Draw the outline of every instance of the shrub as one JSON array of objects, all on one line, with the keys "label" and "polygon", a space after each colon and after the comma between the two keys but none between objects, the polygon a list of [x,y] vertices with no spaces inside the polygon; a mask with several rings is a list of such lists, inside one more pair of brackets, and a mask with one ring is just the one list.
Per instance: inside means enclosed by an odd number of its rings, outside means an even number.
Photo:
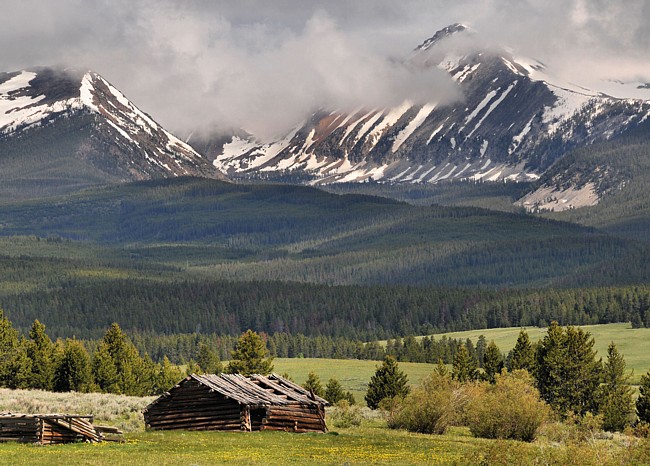
[{"label": "shrub", "polygon": [[346,400],[342,398],[335,406],[330,415],[334,427],[341,428],[349,428],[353,426],[357,427],[360,426],[363,418],[360,406],[352,405]]},{"label": "shrub", "polygon": [[452,425],[457,418],[458,408],[462,398],[459,383],[446,376],[435,373],[424,379],[421,386],[414,389],[407,397],[402,400],[397,399],[392,403],[385,403],[381,406],[386,410],[389,428],[404,428],[412,432],[435,434],[443,434],[448,426]]},{"label": "shrub", "polygon": [[508,374],[504,372],[496,377],[496,384],[483,383],[468,402],[466,409],[466,417],[471,433],[477,437],[530,441],[534,440],[538,429],[550,414],[550,408],[540,399],[539,392],[534,388],[532,379],[526,371],[514,371]]},{"label": "shrub", "polygon": [[567,417],[562,421],[558,421],[551,423],[547,423],[541,431],[541,434],[549,441],[564,444],[574,444],[593,443],[597,436],[602,431],[603,423],[603,416],[587,413],[583,416],[572,413],[568,413]]}]

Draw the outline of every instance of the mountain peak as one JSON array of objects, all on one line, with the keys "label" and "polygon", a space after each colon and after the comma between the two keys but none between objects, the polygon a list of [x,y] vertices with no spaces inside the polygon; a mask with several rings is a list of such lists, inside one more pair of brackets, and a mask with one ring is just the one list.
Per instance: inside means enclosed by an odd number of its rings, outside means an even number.
[{"label": "mountain peak", "polygon": [[472,28],[464,24],[460,23],[455,23],[438,31],[431,37],[426,40],[415,49],[416,51],[421,50],[426,50],[435,44],[456,34],[461,33],[467,31],[472,31]]},{"label": "mountain peak", "polygon": [[[101,183],[181,176],[198,176],[224,179],[223,175],[191,147],[174,136],[137,107],[120,91],[96,72],[52,67],[38,67],[0,74],[0,152],[4,157],[0,184],[5,178],[14,182],[15,192],[22,192],[16,180],[42,190],[54,179],[52,193],[58,193],[78,187]],[[15,161],[13,168],[8,166],[9,160]],[[29,147],[23,145],[21,141],[29,141]]]}]

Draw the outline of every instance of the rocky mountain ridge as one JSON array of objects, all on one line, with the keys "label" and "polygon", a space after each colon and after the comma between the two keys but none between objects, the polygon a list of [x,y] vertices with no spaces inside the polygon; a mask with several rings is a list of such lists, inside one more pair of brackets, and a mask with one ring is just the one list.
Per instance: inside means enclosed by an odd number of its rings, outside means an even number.
[{"label": "rocky mountain ridge", "polygon": [[[455,24],[438,32],[415,49],[408,59],[411,66],[440,68],[448,72],[463,93],[463,100],[449,104],[405,102],[396,108],[360,110],[350,114],[334,111],[320,110],[280,140],[263,145],[252,138],[235,137],[224,145],[220,153],[208,155],[218,168],[232,177],[262,180],[288,180],[316,185],[342,182],[435,183],[452,180],[483,181],[534,181],[553,168],[554,164],[573,149],[608,140],[636,127],[650,117],[650,91],[647,99],[617,97],[554,79],[541,62],[516,56],[502,48],[492,48],[480,45],[480,35],[462,24]],[[550,198],[564,200],[554,204],[559,210],[595,204],[602,193],[598,180],[590,174],[571,175],[572,182],[560,190],[553,186],[541,186],[521,203],[531,209]],[[606,176],[608,167],[598,167],[602,176]]]},{"label": "rocky mountain ridge", "polygon": [[34,68],[8,73],[0,73],[0,164],[3,168],[3,179],[18,188],[21,183],[29,185],[56,185],[55,192],[74,186],[180,176],[198,176],[225,179],[224,175],[190,146],[170,133],[139,109],[111,84],[96,73],[50,68]]}]

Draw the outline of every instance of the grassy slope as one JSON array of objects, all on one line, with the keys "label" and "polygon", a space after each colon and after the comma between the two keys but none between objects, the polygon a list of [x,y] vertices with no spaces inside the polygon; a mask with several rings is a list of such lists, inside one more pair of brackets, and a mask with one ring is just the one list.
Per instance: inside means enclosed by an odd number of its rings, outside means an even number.
[{"label": "grassy slope", "polygon": [[[385,422],[365,409],[361,428],[338,428],[330,423],[328,434],[296,434],[280,432],[265,432],[245,433],[169,431],[165,432],[143,431],[141,410],[152,399],[100,394],[55,394],[37,391],[0,389],[0,409],[33,413],[62,411],[96,415],[96,423],[118,425],[126,432],[123,443],[75,444],[42,447],[12,443],[0,443],[0,460],[1,464],[22,465],[44,464],[51,465],[168,465],[185,464],[202,465],[225,464],[279,465],[346,464],[354,465],[371,464],[410,465],[432,464],[491,465],[575,464],[576,458],[580,458],[579,464],[599,466],[626,464],[647,464],[650,454],[648,443],[640,443],[620,435],[607,440],[591,439],[587,442],[575,444],[567,440],[567,427],[551,424],[542,429],[538,440],[532,444],[510,441],[497,441],[473,438],[466,427],[451,427],[445,435],[427,435],[387,429]],[[348,361],[339,361],[344,367]]]},{"label": "grassy slope", "polygon": [[[324,387],[331,377],[338,378],[345,390],[351,390],[357,402],[363,405],[368,382],[381,362],[377,361],[321,359],[310,358],[300,359],[277,358],[274,362],[274,371],[278,373],[288,373],[296,382],[301,384],[305,382],[310,371],[314,371],[320,378]],[[418,385],[422,379],[433,371],[434,365],[429,364],[404,362],[399,364],[400,368],[407,374],[410,385]]]},{"label": "grassy slope", "polygon": [[[580,327],[592,334],[595,341],[594,347],[598,352],[598,356],[605,359],[607,354],[607,348],[610,342],[614,342],[619,350],[624,355],[628,370],[633,371],[632,382],[638,383],[641,376],[650,370],[650,328],[633,329],[629,323],[614,323],[616,324],[594,325]],[[506,353],[513,348],[520,332],[520,328],[506,328],[504,329],[489,329],[433,335],[437,339],[445,335],[450,338],[471,339],[476,343],[480,335],[484,335],[487,341],[494,340],[502,352]],[[525,329],[532,341],[538,341],[546,335],[546,328],[530,327]]]}]

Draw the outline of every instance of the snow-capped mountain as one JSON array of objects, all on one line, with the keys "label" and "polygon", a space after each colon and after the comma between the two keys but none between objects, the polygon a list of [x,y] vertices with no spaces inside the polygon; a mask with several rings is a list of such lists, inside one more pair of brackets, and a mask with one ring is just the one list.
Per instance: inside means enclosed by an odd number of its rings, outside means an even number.
[{"label": "snow-capped mountain", "polygon": [[[410,66],[437,67],[448,72],[462,92],[463,99],[447,105],[431,102],[416,104],[407,101],[395,108],[364,109],[351,113],[320,110],[280,140],[261,145],[253,138],[234,137],[219,153],[209,155],[217,167],[234,178],[281,179],[320,184],[325,183],[374,181],[401,183],[433,183],[449,180],[529,181],[537,179],[559,159],[572,149],[612,138],[645,121],[650,115],[650,89],[635,87],[635,98],[626,98],[589,89],[555,79],[542,63],[515,55],[502,48],[492,48],[482,45],[479,34],[462,24],[455,24],[438,32],[415,49],[408,60]],[[567,188],[573,202],[561,204],[568,208],[596,203],[599,194],[597,184],[577,182]],[[556,198],[564,194],[553,187],[539,193]],[[608,89],[617,89],[616,83],[609,83]],[[540,200],[533,196],[527,200],[534,203]]]},{"label": "snow-capped mountain", "polygon": [[222,174],[191,147],[171,134],[133,104],[118,90],[96,73],[48,68],[37,68],[8,73],[0,73],[0,174],[4,181],[23,182],[34,185],[52,182],[52,172],[65,169],[54,168],[58,161],[75,164],[68,168],[68,178],[74,178],[74,185],[96,184],[105,181],[117,182],[188,175],[223,178]]}]

